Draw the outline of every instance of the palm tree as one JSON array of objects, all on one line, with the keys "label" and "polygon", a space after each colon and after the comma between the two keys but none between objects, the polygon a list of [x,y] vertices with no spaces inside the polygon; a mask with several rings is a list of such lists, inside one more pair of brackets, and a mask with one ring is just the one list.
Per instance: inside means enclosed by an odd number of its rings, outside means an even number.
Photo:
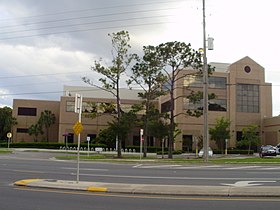
[{"label": "palm tree", "polygon": [[43,134],[42,128],[40,124],[38,123],[34,125],[31,125],[28,130],[29,135],[33,135],[35,136],[34,141],[37,142],[39,134]]},{"label": "palm tree", "polygon": [[54,114],[49,110],[44,110],[46,111],[41,112],[41,115],[38,123],[42,126],[45,127],[46,133],[46,140],[48,143],[49,139],[49,130],[50,126],[54,124],[56,119]]}]

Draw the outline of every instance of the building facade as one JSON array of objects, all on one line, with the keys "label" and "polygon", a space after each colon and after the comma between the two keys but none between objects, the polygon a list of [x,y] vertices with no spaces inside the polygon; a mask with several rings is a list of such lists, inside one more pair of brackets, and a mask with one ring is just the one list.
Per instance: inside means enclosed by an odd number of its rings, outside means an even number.
[{"label": "building facade", "polygon": [[[243,128],[253,124],[259,127],[259,133],[262,134],[265,132],[264,119],[272,117],[272,85],[265,82],[265,75],[264,68],[249,57],[245,57],[240,60],[232,64],[218,63],[209,63],[216,68],[214,72],[209,77],[209,81],[208,92],[216,95],[215,99],[209,100],[208,113],[208,121],[209,127],[213,127],[219,117],[223,117],[230,120],[230,138],[228,141],[228,147],[235,147],[237,141],[241,140]],[[178,78],[183,78],[177,81],[176,87],[183,87],[175,89],[175,98],[179,98],[175,102],[175,120],[181,132],[175,140],[175,149],[181,149],[185,151],[192,151],[197,143],[202,137],[204,124],[203,116],[198,118],[183,114],[188,110],[203,109],[202,103],[192,104],[187,98],[181,96],[188,96],[191,91],[203,91],[203,81],[201,76],[195,76],[189,73],[191,70],[180,71]],[[164,104],[168,104],[168,96],[160,98],[160,104],[164,109]],[[265,135],[261,135],[261,141],[265,144]],[[210,141],[210,146],[215,147],[215,143]]]},{"label": "building facade", "polygon": [[[218,117],[225,117],[231,121],[230,132],[231,136],[228,143],[229,147],[235,147],[237,141],[241,140],[242,128],[253,124],[259,126],[259,133],[261,137],[262,144],[276,144],[280,142],[280,118],[272,118],[272,84],[265,81],[265,69],[249,57],[245,57],[231,64],[221,63],[209,63],[215,67],[215,72],[209,76],[209,85],[208,92],[215,94],[216,98],[209,101],[209,106],[208,119],[209,127],[213,127]],[[25,100],[15,99],[13,106],[13,116],[17,118],[18,123],[13,129],[13,140],[16,142],[24,141],[29,142],[33,141],[33,137],[27,134],[28,128],[38,120],[41,111],[46,110],[50,110],[55,114],[57,121],[52,127],[52,141],[64,142],[66,135],[69,142],[76,142],[78,138],[74,136],[73,126],[78,119],[78,115],[74,112],[74,101],[76,92],[84,96],[83,113],[91,112],[89,103],[115,103],[115,98],[107,92],[90,87],[78,87],[64,86],[64,94],[59,101],[47,101]],[[202,103],[192,104],[186,97],[193,91],[202,91],[203,83],[201,77],[188,73],[193,70],[182,70],[178,76],[179,80],[175,83],[176,88],[174,94],[176,99],[174,111],[176,116],[175,121],[181,131],[181,133],[176,137],[174,146],[176,150],[193,151],[198,140],[203,135],[203,117],[192,117],[185,114],[187,110],[202,109]],[[83,117],[82,122],[84,129],[80,136],[83,141],[89,136],[92,140],[99,134],[101,130],[107,127],[107,122],[113,120],[113,116],[109,114],[104,114],[94,118],[88,117]],[[129,110],[132,104],[142,103],[142,101],[138,96],[138,90],[121,89],[121,108]],[[168,105],[170,102],[169,95],[159,97],[157,103],[162,112],[168,111]],[[125,145],[137,145],[139,142],[139,132],[135,131],[128,139]],[[160,142],[150,139],[149,146],[160,146]],[[210,142],[211,147],[215,147],[215,142]]]}]

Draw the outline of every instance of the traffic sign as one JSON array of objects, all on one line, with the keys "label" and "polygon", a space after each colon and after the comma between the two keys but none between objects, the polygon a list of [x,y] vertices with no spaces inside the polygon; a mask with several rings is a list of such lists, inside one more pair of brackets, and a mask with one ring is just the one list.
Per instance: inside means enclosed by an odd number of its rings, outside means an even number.
[{"label": "traffic sign", "polygon": [[8,138],[11,138],[12,137],[12,133],[10,132],[8,132],[7,135]]},{"label": "traffic sign", "polygon": [[76,135],[78,135],[82,132],[83,128],[83,127],[82,123],[78,121],[73,127],[73,129]]}]

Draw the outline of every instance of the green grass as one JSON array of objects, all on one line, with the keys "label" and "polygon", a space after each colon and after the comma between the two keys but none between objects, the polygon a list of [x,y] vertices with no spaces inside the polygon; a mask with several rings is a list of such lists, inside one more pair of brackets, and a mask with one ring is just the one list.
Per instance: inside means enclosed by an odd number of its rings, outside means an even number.
[{"label": "green grass", "polygon": [[0,148],[0,154],[5,154],[13,152],[12,151],[12,150],[5,148]]},{"label": "green grass", "polygon": [[[166,159],[168,158],[163,159],[154,157],[143,158],[142,157],[140,161],[140,157],[135,155],[123,155],[122,158],[117,158],[117,156],[116,155],[108,154],[90,154],[89,156],[82,154],[80,156],[80,160],[97,161],[121,162],[147,162],[167,164],[171,163],[184,164],[205,164],[204,160],[201,158],[182,158]],[[280,158],[278,157],[268,157],[264,158],[254,157],[240,157],[236,158],[209,158],[209,160],[208,164],[280,164]],[[66,156],[58,156],[55,158],[59,159],[70,160],[77,159],[77,155],[70,154]]]}]

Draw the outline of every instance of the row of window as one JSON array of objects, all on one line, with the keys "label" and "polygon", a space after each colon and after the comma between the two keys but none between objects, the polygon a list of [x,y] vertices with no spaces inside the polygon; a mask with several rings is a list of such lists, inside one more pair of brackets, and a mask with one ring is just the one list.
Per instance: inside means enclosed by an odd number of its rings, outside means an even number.
[{"label": "row of window", "polygon": [[[184,78],[184,86],[187,87],[203,87],[203,79],[200,75],[200,77],[192,75],[189,75]],[[208,83],[210,88],[226,89],[226,77],[208,77]]]},{"label": "row of window", "polygon": [[[85,113],[108,113],[115,114],[117,113],[117,109],[116,104],[107,103],[91,102],[83,102],[82,105],[82,112]],[[75,102],[73,101],[67,101],[66,104],[66,111],[69,112],[74,112],[75,108]],[[132,110],[132,105],[128,104],[121,104],[121,111],[126,113]],[[144,111],[140,111],[139,114],[144,114]]]},{"label": "row of window", "polygon": [[[247,84],[237,84],[236,89],[236,111],[239,112],[255,113],[259,113],[259,105],[260,101],[259,96],[259,85]],[[209,111],[227,111],[227,100],[225,99],[212,99],[214,100],[209,100],[209,105],[208,107]],[[184,110],[203,110],[203,100],[201,100],[197,103],[192,103],[189,99],[185,98],[184,98],[183,102],[183,106]],[[170,101],[169,101],[162,104],[161,107],[162,112],[168,112],[170,109]]]},{"label": "row of window", "polygon": [[[227,103],[226,99],[212,99],[214,100],[209,100],[208,110],[211,111],[227,111]],[[196,103],[195,104],[189,101],[189,99],[185,98],[184,97],[183,104],[184,102],[183,106],[184,110],[203,110],[203,100],[200,100],[200,102]]]}]

